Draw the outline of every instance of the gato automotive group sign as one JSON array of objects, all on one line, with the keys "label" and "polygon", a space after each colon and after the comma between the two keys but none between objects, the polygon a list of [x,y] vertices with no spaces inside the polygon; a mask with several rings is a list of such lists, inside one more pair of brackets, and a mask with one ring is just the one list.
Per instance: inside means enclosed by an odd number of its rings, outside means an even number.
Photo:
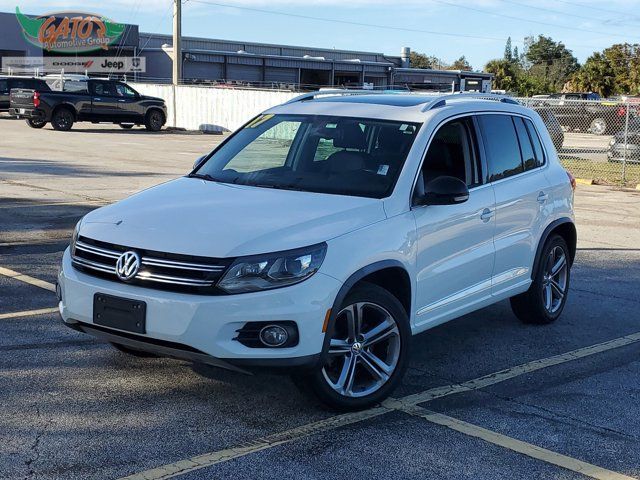
[{"label": "gato automotive group sign", "polygon": [[118,41],[127,27],[123,24],[115,23],[105,17],[92,14],[71,12],[65,12],[53,13],[33,18],[26,16],[16,6],[16,17],[23,31],[23,35],[27,41],[48,51],[74,54],[102,49],[107,50],[110,45]]}]

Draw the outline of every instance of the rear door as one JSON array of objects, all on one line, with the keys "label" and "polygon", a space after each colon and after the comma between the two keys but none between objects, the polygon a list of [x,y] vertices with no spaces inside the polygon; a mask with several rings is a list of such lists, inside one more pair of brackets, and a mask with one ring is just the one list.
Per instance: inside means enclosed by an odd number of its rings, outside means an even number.
[{"label": "rear door", "polygon": [[93,80],[89,82],[89,91],[92,96],[91,116],[96,120],[104,120],[104,121],[117,119],[119,114],[119,105],[117,101],[115,86],[114,82],[106,81]]},{"label": "rear door", "polygon": [[495,254],[493,240],[495,225],[495,199],[492,186],[484,182],[474,119],[469,116],[449,121],[440,127],[432,139],[424,159],[416,188],[442,175],[453,176],[465,181],[469,189],[469,199],[464,203],[449,205],[413,206],[412,211],[415,218],[418,238],[417,255],[416,327],[422,329],[458,316],[491,299],[491,278]]},{"label": "rear door", "polygon": [[7,110],[9,107],[9,85],[7,79],[0,79],[0,110]]},{"label": "rear door", "polygon": [[493,185],[496,199],[495,220],[495,260],[492,279],[492,294],[501,297],[505,292],[525,288],[529,285],[533,261],[539,239],[545,226],[545,219],[549,214],[549,185],[543,172],[544,158],[538,158],[544,154],[535,152],[542,147],[532,142],[531,135],[537,135],[531,121],[520,116],[494,113],[478,115],[488,166],[488,181]]}]

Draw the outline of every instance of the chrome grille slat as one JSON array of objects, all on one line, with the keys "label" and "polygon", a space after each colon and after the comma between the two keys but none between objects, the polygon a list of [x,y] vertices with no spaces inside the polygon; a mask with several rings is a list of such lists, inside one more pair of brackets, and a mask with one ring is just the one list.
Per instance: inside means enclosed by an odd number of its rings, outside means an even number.
[{"label": "chrome grille slat", "polygon": [[90,253],[116,259],[120,256],[122,252],[114,251],[105,249],[84,243],[78,240],[75,245],[76,249],[84,250]]},{"label": "chrome grille slat", "polygon": [[[99,241],[84,237],[80,237],[76,242],[72,257],[73,265],[88,274],[100,275],[109,274],[108,278],[118,281],[115,265],[117,259],[125,252],[129,250],[137,251],[141,258],[141,269],[130,282],[136,284],[151,287],[155,284],[157,288],[174,288],[178,290],[190,287],[198,289],[202,288],[213,289],[216,283],[233,259],[211,259],[211,264],[205,263],[206,257],[194,257],[169,253],[149,251]],[[165,255],[170,258],[163,258]],[[189,261],[192,257],[194,261]]]},{"label": "chrome grille slat", "polygon": [[141,263],[145,265],[162,267],[180,269],[192,270],[208,272],[220,272],[224,270],[225,266],[195,264],[197,263],[180,262],[150,257],[142,257]]}]

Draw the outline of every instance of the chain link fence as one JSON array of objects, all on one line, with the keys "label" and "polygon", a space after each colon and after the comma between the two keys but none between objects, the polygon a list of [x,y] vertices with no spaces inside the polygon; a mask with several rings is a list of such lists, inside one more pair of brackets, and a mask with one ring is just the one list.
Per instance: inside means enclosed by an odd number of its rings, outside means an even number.
[{"label": "chain link fence", "polygon": [[640,99],[574,100],[558,98],[516,98],[520,103],[537,111],[541,116],[550,134],[562,164],[577,178],[592,179],[597,182],[624,185],[633,185],[640,184]]}]

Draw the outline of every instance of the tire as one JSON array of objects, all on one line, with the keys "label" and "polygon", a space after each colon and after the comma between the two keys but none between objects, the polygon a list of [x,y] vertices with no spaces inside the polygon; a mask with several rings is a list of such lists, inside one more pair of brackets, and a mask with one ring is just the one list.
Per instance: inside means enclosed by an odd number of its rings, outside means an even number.
[{"label": "tire", "polygon": [[124,129],[128,130],[133,128],[134,124],[124,124],[122,123],[118,125],[123,129]]},{"label": "tire", "polygon": [[30,119],[26,119],[26,123],[32,128],[36,129],[40,129],[44,127],[45,126],[47,122],[42,120]]},{"label": "tire", "polygon": [[72,128],[74,121],[74,115],[72,111],[67,108],[58,108],[53,114],[51,119],[51,123],[54,129],[60,131],[68,131]]},{"label": "tire", "polygon": [[145,128],[149,131],[153,131],[155,132],[160,131],[164,123],[164,115],[160,110],[154,109],[147,113],[145,120]]},{"label": "tire", "polygon": [[158,356],[152,353],[134,349],[128,347],[121,344],[115,343],[111,343],[112,346],[121,352],[133,356],[141,358],[151,358]]},{"label": "tire", "polygon": [[[558,235],[552,235],[547,241],[543,249],[534,279],[529,289],[524,293],[511,298],[511,306],[514,313],[522,322],[532,324],[546,324],[554,322],[561,314],[566,304],[570,283],[570,271],[571,265],[569,249],[564,239]],[[564,258],[564,263],[558,268],[561,258]],[[554,265],[557,269],[557,273],[553,274]]]},{"label": "tire", "polygon": [[[334,409],[344,411],[364,409],[380,402],[390,395],[403,377],[407,362],[411,337],[408,317],[401,303],[388,291],[374,284],[362,283],[354,288],[346,297],[336,317],[335,324],[329,332],[331,343],[327,342],[327,351],[323,352],[324,363],[312,371],[294,376],[294,383],[304,391],[308,389],[323,403]],[[359,322],[349,322],[354,316],[360,318]],[[361,327],[349,328],[349,324],[355,325],[359,323]],[[366,337],[376,331],[370,339]]]},{"label": "tire", "polygon": [[606,119],[601,117],[593,119],[591,123],[589,128],[589,132],[596,135],[604,135],[607,131],[608,127]]}]

